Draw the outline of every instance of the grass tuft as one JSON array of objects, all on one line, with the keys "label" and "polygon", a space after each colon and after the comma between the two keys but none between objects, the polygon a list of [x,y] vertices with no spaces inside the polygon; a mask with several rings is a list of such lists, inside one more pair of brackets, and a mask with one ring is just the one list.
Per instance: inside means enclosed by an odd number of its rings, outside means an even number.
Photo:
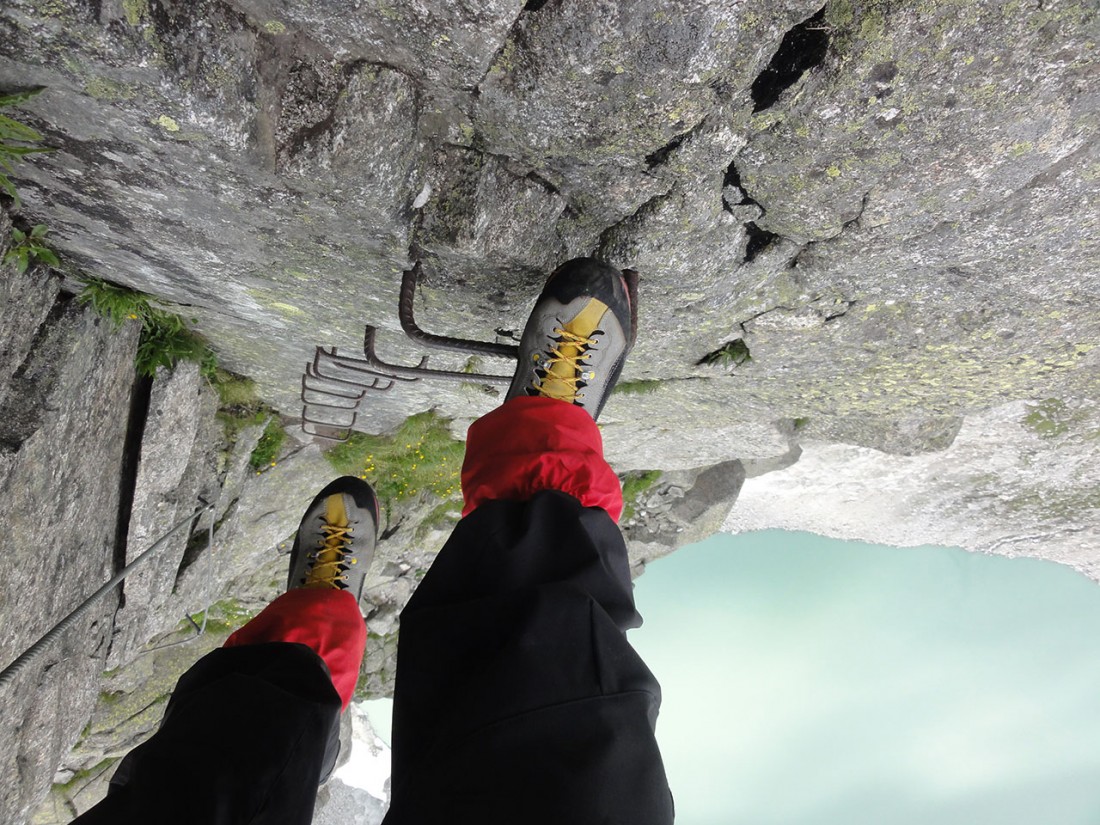
[{"label": "grass tuft", "polygon": [[711,365],[731,367],[740,366],[752,360],[749,348],[744,339],[738,338],[728,342],[718,349],[706,354],[698,361],[696,365]]},{"label": "grass tuft", "polygon": [[649,471],[637,471],[626,474],[622,480],[622,488],[624,507],[620,521],[624,524],[635,517],[637,509],[638,499],[655,484],[659,481],[663,474],[660,470],[651,470]]},{"label": "grass tuft", "polygon": [[256,446],[250,456],[250,463],[253,468],[259,470],[266,467],[274,465],[287,436],[285,429],[277,416],[272,416]]},{"label": "grass tuft", "polygon": [[[200,611],[191,617],[195,623],[201,626],[205,616],[206,620],[206,633],[222,633],[235,631],[254,617],[255,612],[244,607],[235,599],[230,598],[212,604],[204,611]],[[180,630],[191,628],[190,622],[184,621],[179,625]]]},{"label": "grass tuft", "polygon": [[98,279],[89,279],[77,298],[80,303],[91,306],[96,313],[105,318],[117,329],[131,319],[142,323],[142,333],[134,363],[139,374],[152,377],[158,367],[172,368],[181,360],[190,360],[198,362],[203,375],[213,382],[217,373],[216,357],[202,338],[188,329],[183,318],[154,306],[148,295]]},{"label": "grass tuft", "polygon": [[338,473],[358,476],[370,482],[388,510],[394,502],[426,492],[441,498],[455,498],[460,492],[460,473],[465,451],[464,443],[453,438],[448,427],[448,422],[432,410],[409,417],[393,435],[383,437],[354,432],[348,441],[326,450],[326,457]]}]

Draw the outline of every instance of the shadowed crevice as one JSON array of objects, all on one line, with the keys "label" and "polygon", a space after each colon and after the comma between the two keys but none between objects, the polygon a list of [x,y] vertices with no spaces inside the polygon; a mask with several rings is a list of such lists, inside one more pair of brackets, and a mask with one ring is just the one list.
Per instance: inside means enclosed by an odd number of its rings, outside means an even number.
[{"label": "shadowed crevice", "polygon": [[[134,501],[144,433],[149,410],[153,380],[150,376],[136,375],[132,391],[119,480],[119,498],[114,557],[114,573],[120,571],[127,563],[129,528]],[[125,606],[125,581],[119,588],[119,610]]]},{"label": "shadowed crevice", "polygon": [[757,226],[755,222],[747,222],[745,227],[748,238],[744,256],[744,264],[752,261],[762,252],[773,244],[779,238],[778,234],[763,229]]},{"label": "shadowed crevice", "polygon": [[811,17],[795,26],[785,34],[778,49],[760,75],[752,82],[751,93],[755,112],[763,111],[775,104],[784,91],[798,81],[805,72],[821,64],[826,56],[830,41],[829,33],[824,20],[826,7],[824,6]]},{"label": "shadowed crevice", "polygon": [[761,205],[747,193],[743,185],[739,171],[736,166],[736,161],[731,161],[726,170],[723,181],[723,194],[732,188],[741,198],[735,202],[723,195],[723,207],[728,211],[732,212],[732,206],[753,205],[761,208],[761,214],[765,211]]}]

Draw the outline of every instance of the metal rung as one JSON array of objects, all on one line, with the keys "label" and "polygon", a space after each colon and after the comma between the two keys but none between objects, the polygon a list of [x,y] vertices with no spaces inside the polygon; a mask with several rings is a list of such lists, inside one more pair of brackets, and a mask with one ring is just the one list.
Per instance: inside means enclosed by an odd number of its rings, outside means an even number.
[{"label": "metal rung", "polygon": [[422,358],[419,366],[411,367],[391,364],[378,357],[374,349],[377,330],[373,325],[366,325],[364,335],[364,354],[367,360],[372,366],[399,376],[446,378],[452,380],[465,381],[477,383],[493,383],[510,384],[513,378],[512,374],[505,376],[501,375],[434,369],[430,369],[424,366],[427,362],[427,357]]}]

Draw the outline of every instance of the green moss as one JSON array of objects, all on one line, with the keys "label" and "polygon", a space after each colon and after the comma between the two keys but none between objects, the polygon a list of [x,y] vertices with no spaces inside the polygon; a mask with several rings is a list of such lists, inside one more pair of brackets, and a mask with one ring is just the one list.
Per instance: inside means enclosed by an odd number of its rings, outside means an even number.
[{"label": "green moss", "polygon": [[137,92],[134,87],[105,78],[96,76],[89,78],[84,87],[85,93],[98,100],[112,102],[131,100],[136,97]]},{"label": "green moss", "polygon": [[418,523],[416,529],[418,537],[423,537],[436,530],[445,530],[454,526],[459,521],[461,508],[459,501],[452,498],[444,501],[438,505],[425,517]]},{"label": "green moss", "polygon": [[281,35],[286,33],[287,29],[286,25],[280,21],[276,20],[269,20],[264,23],[263,26],[264,31],[272,35]]},{"label": "green moss", "polygon": [[356,433],[347,441],[326,451],[326,457],[338,473],[363,477],[372,484],[381,501],[389,508],[393,502],[425,492],[445,499],[458,495],[461,467],[465,451],[464,443],[453,438],[445,420],[431,410],[408,418],[392,436],[379,436]]},{"label": "green moss", "polygon": [[639,380],[620,382],[614,387],[613,394],[632,395],[649,394],[655,392],[661,385],[663,381],[659,379],[639,379]]},{"label": "green moss", "polygon": [[1067,412],[1067,408],[1064,402],[1058,399],[1050,398],[1035,406],[1028,406],[1029,413],[1023,417],[1022,423],[1044,438],[1053,438],[1068,432],[1073,416]]},{"label": "green moss", "polygon": [[306,314],[303,310],[293,305],[283,302],[271,302],[270,307],[285,317],[289,318],[293,318]]},{"label": "green moss", "polygon": [[749,123],[752,129],[756,131],[764,131],[783,121],[786,117],[785,113],[773,110],[769,110],[752,116]]},{"label": "green moss", "polygon": [[629,473],[622,477],[622,490],[624,506],[621,522],[627,522],[636,516],[638,499],[654,485],[659,481],[663,474],[660,470],[651,470],[649,471],[637,471]]},{"label": "green moss", "polygon": [[163,114],[155,118],[152,118],[150,122],[154,125],[158,125],[166,131],[173,133],[180,131],[180,127],[177,121],[170,117]]},{"label": "green moss", "polygon": [[218,369],[212,382],[220,400],[221,409],[248,408],[254,411],[259,408],[260,402],[256,391],[255,382],[248,378],[240,376],[223,369]]},{"label": "green moss", "polygon": [[762,18],[760,14],[753,11],[747,11],[739,17],[740,28],[745,29],[749,29],[756,28],[762,22]]},{"label": "green moss", "polygon": [[53,788],[63,794],[77,789],[81,786],[89,779],[101,775],[117,762],[122,757],[107,757],[89,769],[78,771],[66,783],[54,783]]},{"label": "green moss", "polygon": [[[252,380],[217,368],[211,382],[220,400],[217,417],[221,421],[228,441],[232,444],[244,429],[269,422],[278,423],[278,414],[262,402],[257,394],[255,384]],[[267,445],[275,444],[273,449],[267,446],[259,454],[253,453],[252,466],[258,468],[269,465],[276,456],[283,440],[274,434],[269,436],[266,430],[261,445],[267,437]],[[285,431],[279,426],[282,433],[285,439]]]},{"label": "green moss", "polygon": [[98,701],[102,704],[109,707],[115,705],[123,699],[126,694],[121,691],[101,691]]},{"label": "green moss", "polygon": [[390,6],[382,2],[379,2],[377,8],[379,14],[384,18],[391,21],[398,21],[402,18],[397,10]]},{"label": "green moss", "polygon": [[825,22],[830,26],[836,28],[845,28],[853,22],[854,18],[854,11],[850,0],[833,0],[826,5]]},{"label": "green moss", "polygon": [[883,14],[876,9],[871,8],[861,19],[860,24],[860,37],[866,41],[876,41],[882,38],[885,26],[885,20]]},{"label": "green moss", "polygon": [[516,49],[516,44],[514,40],[509,40],[505,45],[500,54],[492,64],[489,74],[497,76],[513,71],[515,67]]},{"label": "green moss", "polygon": [[[201,627],[205,618],[207,633],[229,633],[238,629],[254,617],[255,611],[246,609],[236,599],[226,599],[209,606],[206,611],[200,611],[191,617]],[[191,629],[190,622],[185,621],[180,623],[180,629]]]}]

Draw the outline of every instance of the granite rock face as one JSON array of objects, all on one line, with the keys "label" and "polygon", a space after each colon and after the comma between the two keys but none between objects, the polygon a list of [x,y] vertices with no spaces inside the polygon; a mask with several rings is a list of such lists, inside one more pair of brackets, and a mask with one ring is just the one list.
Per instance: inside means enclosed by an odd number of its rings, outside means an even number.
[{"label": "granite rock face", "polygon": [[[397,272],[418,257],[426,263],[417,312],[432,331],[484,338],[515,336],[549,267],[571,255],[594,253],[642,272],[641,336],[625,377],[666,382],[652,397],[618,396],[607,407],[608,440],[615,460],[640,467],[634,444],[662,444],[643,458],[648,467],[689,467],[786,451],[781,422],[805,418],[814,437],[908,454],[948,444],[963,415],[1020,398],[1080,398],[1097,368],[1096,274],[1096,11],[1088,4],[962,4],[944,0],[764,4],[601,2],[391,7],[382,3],[144,2],[90,6],[12,0],[0,15],[6,43],[0,83],[49,87],[23,111],[59,150],[19,169],[28,212],[50,219],[63,252],[90,270],[187,306],[229,367],[258,379],[263,396],[288,415],[297,414],[296,386],[314,344],[356,351],[366,321],[381,326],[380,349],[397,362],[419,353],[396,332]],[[496,396],[425,384],[370,399],[356,425],[377,432],[433,404],[464,420],[493,407]],[[738,339],[752,355],[745,363],[699,363]],[[673,419],[686,450],[665,435]]]},{"label": "granite rock face", "polygon": [[1066,404],[1049,400],[1037,403],[1017,402],[968,418],[949,449],[900,458],[862,447],[818,442],[805,442],[797,464],[747,481],[723,529],[739,532],[773,527],[902,546],[936,545],[961,547],[979,552],[1047,559],[1071,566],[1093,580],[1100,580],[1100,531],[1095,514],[1100,502],[1100,409],[1094,399]]},{"label": "granite rock face", "polygon": [[[113,330],[58,291],[57,279],[37,268],[20,277],[6,267],[1,275],[12,302],[4,308],[28,307],[27,315],[0,330],[8,373],[0,414],[0,538],[7,549],[5,564],[0,565],[0,604],[4,619],[0,633],[0,661],[11,662],[108,578],[113,570],[118,532],[120,487],[137,329]],[[108,595],[4,688],[0,730],[5,743],[0,770],[0,820],[20,823],[39,800],[61,757],[73,746],[91,711],[106,657],[117,596]],[[0,216],[2,236],[7,239],[7,216]]]},{"label": "granite rock face", "polygon": [[[189,513],[197,509],[202,482],[217,482],[214,471],[204,480],[199,472],[191,471],[193,451],[213,449],[214,439],[197,440],[200,421],[212,419],[212,410],[205,416],[200,414],[201,402],[213,403],[212,392],[201,378],[197,364],[185,363],[153,382],[146,414],[127,533],[126,562],[130,563]],[[115,617],[119,629],[112,642],[107,666],[114,668],[128,661],[146,640],[165,628],[161,625],[169,614],[164,608],[171,596],[190,536],[188,531],[180,531],[168,540],[168,545],[158,551],[156,564],[147,564],[130,575],[123,585],[123,603]],[[208,498],[213,490],[201,490]]]},{"label": "granite rock face", "polygon": [[627,543],[633,576],[640,575],[650,561],[670,553],[678,547],[703,540],[719,531],[727,518],[745,480],[745,469],[740,461],[735,460],[695,470],[664,472],[627,504],[629,508],[620,522]]},{"label": "granite rock face", "polygon": [[[255,379],[264,399],[290,420],[300,414],[299,379],[318,344],[356,354],[365,322],[379,326],[379,354],[408,365],[424,352],[402,335],[395,316],[401,271],[421,259],[425,272],[413,302],[419,323],[431,332],[514,343],[549,269],[571,256],[593,254],[642,273],[638,343],[600,421],[608,456],[619,472],[659,471],[626,525],[635,567],[706,530],[784,526],[903,545],[933,542],[1055,559],[1099,579],[1095,390],[1100,384],[1100,60],[1100,17],[1094,3],[931,0],[628,2],[540,0],[470,4],[243,0],[7,1],[0,10],[0,87],[47,87],[15,113],[56,149],[17,166],[25,220],[46,223],[67,265],[146,292],[195,322],[227,368]],[[331,473],[316,444],[299,444],[260,477],[245,468],[257,430],[226,451],[205,386],[186,368],[154,380],[147,438],[142,501],[121,520],[136,537],[122,549],[101,507],[94,530],[101,550],[78,574],[89,587],[201,493],[217,503],[218,528],[208,551],[194,534],[170,551],[173,562],[130,583],[119,617],[99,616],[88,646],[70,708],[3,713],[25,755],[3,771],[4,819],[20,820],[87,718],[109,645],[113,662],[135,659],[148,638],[233,591],[255,606],[277,592],[300,508]],[[26,497],[65,467],[74,506],[48,505],[61,524],[79,524],[121,460],[130,385],[118,374],[110,405],[69,373],[94,353],[134,348],[136,329],[111,335],[60,292],[60,279],[39,273],[32,289],[6,271],[0,321],[0,483]],[[364,694],[390,691],[398,613],[448,532],[437,501],[421,497],[392,512],[364,606],[372,629]],[[498,386],[420,381],[366,397],[355,427],[380,433],[429,408],[453,419],[454,433],[501,401]],[[510,374],[509,361],[433,354],[433,366]],[[95,471],[69,467],[93,425],[104,457]],[[15,634],[29,633],[63,608],[36,596]],[[38,565],[0,571],[5,606],[13,600]],[[76,778],[106,746],[66,764],[62,778]],[[50,544],[54,567],[70,563],[74,550]],[[18,476],[38,448],[39,481]],[[66,419],[69,395],[92,404]],[[0,639],[13,655],[23,638]]]}]

